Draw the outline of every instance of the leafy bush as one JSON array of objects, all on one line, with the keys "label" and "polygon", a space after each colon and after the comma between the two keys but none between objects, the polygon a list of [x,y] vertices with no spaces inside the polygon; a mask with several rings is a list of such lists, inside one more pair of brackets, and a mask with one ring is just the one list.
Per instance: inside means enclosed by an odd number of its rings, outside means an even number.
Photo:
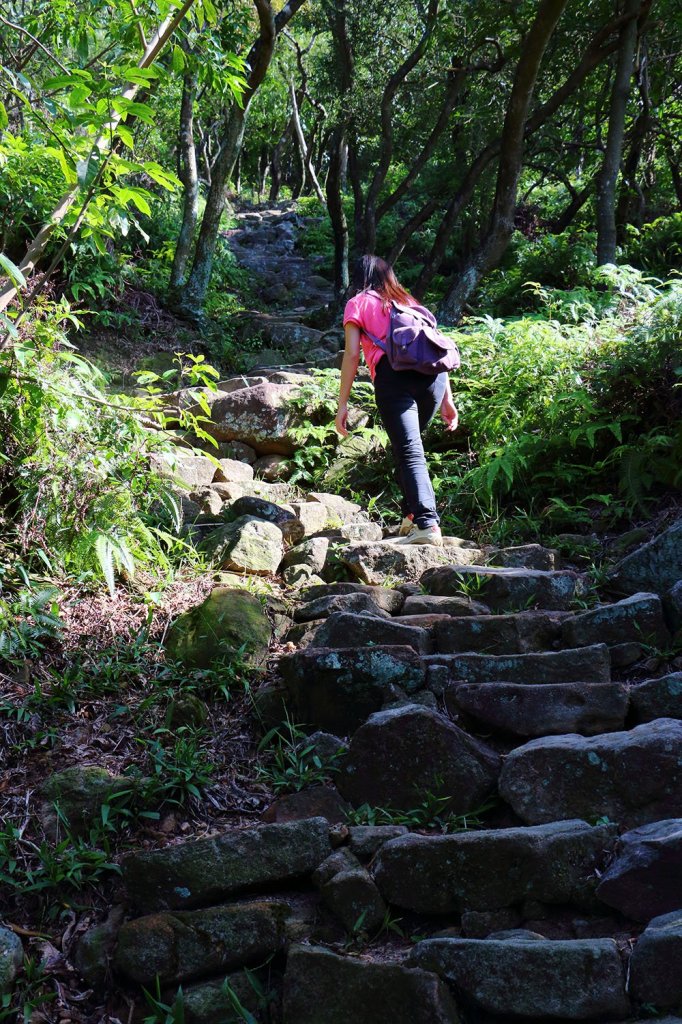
[{"label": "leafy bush", "polygon": [[161,433],[144,428],[141,415],[156,416],[156,398],[140,399],[106,395],[100,374],[76,353],[64,334],[64,324],[79,325],[65,303],[47,309],[35,320],[11,352],[0,359],[0,428],[6,444],[0,463],[0,518],[0,531],[22,550],[28,568],[95,582],[103,577],[113,591],[115,573],[131,578],[138,567],[144,567],[160,585],[190,553],[174,531],[179,524],[178,505],[166,481],[149,471],[149,451],[173,452]]},{"label": "leafy bush", "polygon": [[676,270],[682,269],[682,213],[675,213],[668,216],[659,218],[638,229],[631,225],[627,228],[627,238],[625,248],[628,261],[636,266],[663,277]]}]

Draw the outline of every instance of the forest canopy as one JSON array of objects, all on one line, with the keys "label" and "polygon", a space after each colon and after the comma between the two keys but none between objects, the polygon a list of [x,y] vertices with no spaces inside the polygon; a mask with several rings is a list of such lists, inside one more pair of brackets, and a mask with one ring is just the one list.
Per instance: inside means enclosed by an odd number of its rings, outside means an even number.
[{"label": "forest canopy", "polygon": [[[650,2],[455,2],[402,0],[392,5],[331,0],[237,3],[224,8],[207,0],[136,5],[123,0],[88,5],[60,2],[1,4],[3,102],[0,108],[0,250],[22,275],[53,271],[67,295],[77,276],[81,296],[89,284],[78,268],[106,264],[121,252],[166,246],[172,254],[167,301],[199,315],[204,308],[228,191],[270,198],[313,195],[327,211],[334,278],[339,294],[347,283],[348,254],[377,249],[391,258],[415,294],[438,298],[443,316],[456,322],[487,274],[505,260],[514,236],[578,237],[599,264],[627,261],[658,275],[679,264],[682,149],[680,126],[680,27],[673,2]],[[6,309],[21,281],[9,265],[0,304]],[[23,301],[40,287],[38,276],[22,294]]]}]

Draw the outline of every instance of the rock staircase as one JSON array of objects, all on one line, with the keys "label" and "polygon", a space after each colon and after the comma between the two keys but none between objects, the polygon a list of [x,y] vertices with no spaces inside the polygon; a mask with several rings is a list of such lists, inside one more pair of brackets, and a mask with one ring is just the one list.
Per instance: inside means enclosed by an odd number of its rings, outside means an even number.
[{"label": "rock staircase", "polygon": [[[188,1024],[235,1020],[235,997],[258,1020],[289,1024],[501,1024],[508,1021],[571,1021],[682,1020],[682,940],[682,671],[646,678],[643,656],[654,648],[667,649],[682,620],[669,594],[670,558],[664,588],[651,585],[651,544],[640,552],[640,573],[629,567],[621,599],[586,608],[584,578],[559,564],[558,553],[534,545],[492,552],[452,538],[443,549],[399,546],[389,539],[359,543],[301,513],[303,539],[290,548],[280,571],[309,568],[290,595],[295,604],[275,682],[265,683],[254,699],[264,723],[281,721],[283,710],[306,727],[321,758],[334,751],[338,769],[334,783],[276,799],[263,825],[130,856],[123,867],[131,914],[118,933],[112,964],[119,978],[149,987],[157,977],[170,989],[183,985]],[[442,829],[398,824],[350,824],[363,808],[380,820],[403,821],[426,802],[437,808]],[[340,540],[347,580],[325,583],[325,556],[314,545],[331,534]],[[667,543],[682,570],[681,528],[653,542],[656,559]],[[268,1010],[241,969],[251,968],[272,987]],[[345,525],[363,523],[361,515],[328,496]]]}]

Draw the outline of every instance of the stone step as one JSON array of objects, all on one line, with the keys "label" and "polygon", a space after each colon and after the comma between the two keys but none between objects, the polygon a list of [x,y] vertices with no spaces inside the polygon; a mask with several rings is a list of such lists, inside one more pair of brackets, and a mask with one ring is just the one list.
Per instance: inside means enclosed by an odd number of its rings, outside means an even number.
[{"label": "stone step", "polygon": [[682,721],[660,719],[624,732],[611,733],[588,738],[572,735],[536,739],[512,751],[505,760],[499,783],[500,794],[524,822],[533,824],[577,817],[589,820],[605,816],[627,829],[655,821],[682,816]]},{"label": "stone step", "polygon": [[546,684],[570,682],[609,683],[611,678],[609,648],[605,645],[601,644],[577,649],[512,655],[464,654],[439,654],[427,655],[423,659],[429,670],[443,666],[451,680],[473,683],[508,682],[527,684]]},{"label": "stone step", "polygon": [[175,985],[239,967],[258,964],[284,949],[287,942],[286,923],[292,912],[287,903],[261,900],[189,911],[157,913],[126,922],[119,929],[114,965],[116,971],[126,979],[148,987],[153,985],[157,976],[162,986]]},{"label": "stone step", "polygon": [[460,617],[465,616],[477,616],[490,614],[490,609],[482,603],[464,595],[446,596],[440,596],[429,594],[409,595],[405,600],[401,614],[405,616],[428,614],[443,614]]},{"label": "stone step", "polygon": [[594,907],[594,892],[598,882],[598,872],[617,839],[614,826],[591,826],[581,820],[551,823],[539,826],[462,832],[449,835],[418,835],[413,833],[390,840],[379,849],[372,870],[380,892],[392,906],[422,914],[434,915],[497,910],[533,899],[547,904],[572,904],[582,907]]},{"label": "stone step", "polygon": [[385,962],[353,956],[340,956],[323,947],[300,945],[290,949],[284,980],[283,1024],[411,1024],[459,1024],[460,1018],[447,986],[436,974],[391,962]]},{"label": "stone step", "polygon": [[601,877],[597,892],[598,898],[630,919],[647,922],[653,918],[682,908],[682,819],[678,818],[650,823],[621,835],[615,856]]},{"label": "stone step", "polygon": [[569,614],[564,612],[539,611],[502,615],[454,617],[434,624],[433,632],[433,648],[436,653],[456,653],[473,652],[497,655],[522,654],[550,649],[560,640],[562,633],[562,624]]},{"label": "stone step", "polygon": [[338,791],[356,807],[366,803],[371,806],[409,810],[420,804],[429,791],[434,797],[449,797],[448,810],[455,813],[466,813],[479,806],[495,789],[500,766],[499,756],[484,744],[466,733],[436,711],[416,704],[409,704],[373,714],[354,734],[336,780]]},{"label": "stone step", "polygon": [[125,858],[122,868],[124,883],[132,904],[140,911],[174,910],[200,907],[218,903],[228,897],[260,885],[265,886],[292,881],[311,874],[331,852],[327,821],[321,817],[301,821],[266,825],[246,830],[227,832],[210,838],[197,840],[150,852],[135,852]]},{"label": "stone step", "polygon": [[654,594],[640,593],[616,603],[603,605],[565,620],[562,630],[562,640],[565,645],[575,647],[603,643],[614,645],[629,643],[666,647],[670,642],[670,636],[664,620],[661,598]]},{"label": "stone step", "polygon": [[551,610],[571,610],[584,585],[579,575],[571,570],[551,571],[487,567],[464,564],[430,568],[421,575],[420,582],[429,594],[440,596],[455,596],[463,594],[481,601],[497,612],[521,611],[536,608]]},{"label": "stone step", "polygon": [[649,924],[635,945],[630,963],[630,990],[634,999],[643,1004],[654,1004],[658,1008],[679,1010],[682,1005],[682,973],[680,966],[682,959],[682,910],[678,909],[673,912],[654,918]]},{"label": "stone step", "polygon": [[372,645],[412,647],[417,653],[426,654],[432,650],[432,642],[429,632],[422,628],[396,623],[392,619],[364,614],[355,614],[351,612],[333,612],[317,630],[310,646],[328,648],[359,648]]},{"label": "stone step", "polygon": [[510,932],[508,938],[469,939],[435,938],[418,943],[408,956],[408,963],[437,973],[470,1002],[475,1012],[486,1012],[498,1015],[505,1021],[518,1017],[526,1019],[591,1020],[628,1016],[630,1008],[625,986],[625,971],[616,942],[611,939],[562,940],[548,941],[530,932]]},{"label": "stone step", "polygon": [[349,545],[340,551],[341,560],[355,578],[366,584],[377,585],[396,579],[402,582],[419,580],[425,571],[434,567],[462,564],[466,565],[483,564],[484,554],[479,548],[465,546],[467,542],[460,542],[461,546],[453,545],[440,548],[428,545],[398,545],[390,541]]},{"label": "stone step", "polygon": [[624,729],[628,707],[628,688],[614,683],[553,683],[540,685],[497,682],[493,683],[451,685],[445,692],[446,707],[453,716],[463,712],[489,728],[516,736],[530,738],[575,733],[587,736]]},{"label": "stone step", "polygon": [[370,714],[379,710],[388,702],[424,689],[426,681],[426,670],[422,658],[409,646],[375,646],[326,650],[318,647],[308,647],[280,659],[278,667],[296,721],[343,735],[348,734],[363,724]]},{"label": "stone step", "polygon": [[654,720],[658,718],[669,718],[682,719],[682,672],[676,672],[653,679],[646,680],[633,686],[630,692],[631,705],[638,722],[645,722]]}]

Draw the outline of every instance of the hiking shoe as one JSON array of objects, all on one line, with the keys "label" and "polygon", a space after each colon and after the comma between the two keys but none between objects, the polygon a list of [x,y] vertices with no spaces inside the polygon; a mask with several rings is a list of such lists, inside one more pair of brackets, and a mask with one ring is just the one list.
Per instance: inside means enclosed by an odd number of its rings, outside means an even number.
[{"label": "hiking shoe", "polygon": [[410,544],[416,544],[436,546],[443,546],[443,540],[442,535],[439,525],[434,525],[421,530],[415,523],[409,533],[399,538],[397,543],[405,545]]},{"label": "hiking shoe", "polygon": [[413,515],[408,515],[403,519],[397,535],[401,537],[406,536],[410,533],[414,526]]}]

